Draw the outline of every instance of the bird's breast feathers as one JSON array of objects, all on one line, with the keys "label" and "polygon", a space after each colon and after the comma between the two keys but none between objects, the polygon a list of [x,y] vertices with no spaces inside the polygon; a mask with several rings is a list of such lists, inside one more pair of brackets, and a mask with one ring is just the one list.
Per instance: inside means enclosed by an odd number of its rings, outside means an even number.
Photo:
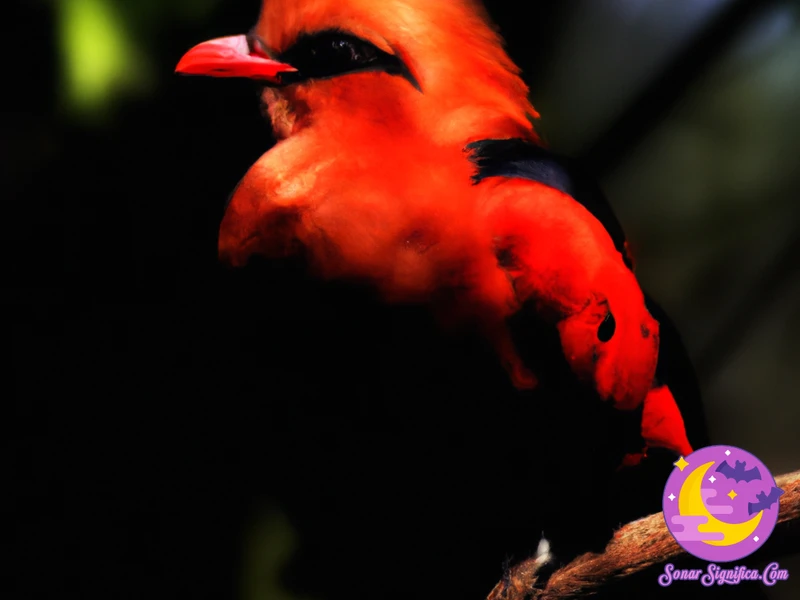
[{"label": "bird's breast feathers", "polygon": [[[316,275],[326,278],[367,281],[389,301],[427,302],[451,319],[476,321],[485,329],[518,386],[530,387],[533,377],[526,373],[509,339],[504,319],[530,303],[542,317],[558,325],[565,357],[578,377],[594,383],[601,396],[627,408],[642,402],[654,375],[658,349],[658,324],[647,312],[639,285],[608,231],[587,207],[560,189],[533,179],[500,174],[475,181],[475,166],[463,149],[447,151],[398,136],[392,147],[355,151],[341,140],[321,140],[308,130],[284,140],[261,158],[247,174],[230,202],[220,233],[220,251],[234,262],[244,262],[250,254],[277,257],[302,249]],[[611,318],[615,325],[610,339],[601,339],[600,326]]]},{"label": "bird's breast feathers", "polygon": [[[525,251],[525,270],[531,278],[526,285],[537,288],[542,301],[581,308],[600,273],[618,270],[621,258],[604,226],[560,188],[526,178],[501,176],[475,179],[476,168],[462,149],[450,152],[424,146],[413,140],[396,139],[391,147],[355,151],[334,140],[321,140],[301,133],[279,143],[252,167],[231,199],[221,230],[220,249],[233,262],[244,262],[252,253],[274,257],[302,246],[316,271],[324,277],[352,277],[372,281],[388,295],[397,298],[424,296],[437,287],[479,288],[484,277],[475,273],[490,268],[507,272],[498,257],[508,256],[513,239],[513,251]],[[503,298],[498,300],[506,306],[512,300]]]}]

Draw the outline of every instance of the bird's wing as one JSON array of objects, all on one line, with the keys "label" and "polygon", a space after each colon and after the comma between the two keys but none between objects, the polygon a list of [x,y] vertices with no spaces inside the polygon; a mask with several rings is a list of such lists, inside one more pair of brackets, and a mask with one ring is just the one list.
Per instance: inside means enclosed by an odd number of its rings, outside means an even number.
[{"label": "bird's wing", "polygon": [[[520,178],[536,182],[558,190],[571,197],[589,211],[606,230],[629,269],[634,270],[634,264],[623,228],[597,182],[583,170],[575,160],[559,156],[546,149],[521,139],[485,140],[472,143],[467,148],[470,158],[477,165],[473,180],[476,185],[485,179],[495,177]],[[689,443],[694,449],[708,445],[707,430],[699,383],[687,351],[676,326],[666,312],[645,292],[645,303],[648,311],[660,324],[660,343],[654,390],[664,387],[670,392],[654,394],[652,399],[654,415],[650,416],[650,423],[658,423],[663,415],[665,420],[673,419],[676,412],[679,419],[682,414]],[[681,432],[671,436],[671,449],[686,448]],[[647,430],[642,433],[647,438]]]},{"label": "bird's wing", "polygon": [[555,155],[546,149],[520,139],[508,139],[506,140],[484,140],[472,143],[466,148],[471,152],[470,157],[478,168],[472,180],[476,183],[490,177],[501,177],[520,178],[538,182],[558,190],[570,196],[586,208],[606,229],[629,268],[633,269],[633,261],[627,246],[625,234],[617,218],[596,181],[584,173],[575,160]]}]

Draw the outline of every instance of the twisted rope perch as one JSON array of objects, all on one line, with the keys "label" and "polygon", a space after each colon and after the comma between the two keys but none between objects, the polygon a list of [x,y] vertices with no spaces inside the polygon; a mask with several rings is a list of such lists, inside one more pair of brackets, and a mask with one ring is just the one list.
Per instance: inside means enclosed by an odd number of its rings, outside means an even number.
[{"label": "twisted rope perch", "polygon": [[[529,559],[512,568],[502,582],[498,583],[489,595],[487,600],[570,600],[612,591],[623,597],[627,585],[642,575],[652,575],[652,581],[668,562],[677,562],[690,556],[676,543],[666,527],[662,512],[629,523],[618,530],[602,553],[586,553],[553,573],[543,588],[538,582],[538,573],[542,565],[540,561]],[[800,551],[800,471],[776,477],[776,483],[785,493],[781,496],[778,522],[769,542],[753,555],[753,560],[763,562]]]}]

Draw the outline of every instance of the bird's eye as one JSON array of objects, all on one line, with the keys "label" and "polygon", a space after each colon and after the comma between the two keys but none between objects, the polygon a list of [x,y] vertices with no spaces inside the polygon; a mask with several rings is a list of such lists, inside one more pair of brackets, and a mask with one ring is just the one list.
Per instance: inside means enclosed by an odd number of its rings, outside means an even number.
[{"label": "bird's eye", "polygon": [[353,63],[362,64],[368,63],[375,59],[376,55],[371,45],[354,40],[342,39],[334,39],[331,43],[332,47],[339,55]]},{"label": "bird's eye", "polygon": [[615,332],[616,326],[614,317],[610,310],[607,313],[605,318],[598,328],[597,337],[600,342],[607,342],[611,340]]},{"label": "bird's eye", "polygon": [[337,54],[346,60],[354,60],[356,53],[355,44],[343,39],[335,39],[331,41],[331,46]]}]

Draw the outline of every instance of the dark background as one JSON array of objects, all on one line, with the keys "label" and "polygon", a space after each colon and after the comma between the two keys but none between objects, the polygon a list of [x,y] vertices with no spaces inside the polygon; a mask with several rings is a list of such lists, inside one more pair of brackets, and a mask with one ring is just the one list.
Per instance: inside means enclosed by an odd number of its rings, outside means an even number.
[{"label": "dark background", "polygon": [[[272,383],[259,383],[264,338],[253,339],[248,320],[260,309],[242,281],[218,268],[215,236],[226,198],[246,169],[272,142],[249,83],[175,78],[171,72],[181,53],[200,40],[246,31],[257,18],[258,2],[63,0],[17,3],[3,37],[2,192],[2,341],[10,417],[3,422],[3,507],[13,523],[12,550],[20,560],[6,598],[83,596],[92,588],[125,599],[159,587],[167,597],[204,594],[250,600],[291,598],[276,574],[295,546],[295,532],[270,496],[246,497],[233,464],[245,463],[259,431],[251,421]],[[677,321],[701,379],[713,442],[738,444],[759,456],[776,474],[800,467],[800,376],[795,368],[800,360],[800,207],[800,3],[791,1],[679,0],[573,0],[557,2],[488,2],[531,88],[543,135],[554,149],[584,158],[599,177],[633,245],[641,280]],[[242,511],[241,521],[220,519],[213,506]],[[798,592],[785,585],[770,591],[772,598],[789,598]],[[209,571],[218,588],[190,584]],[[286,385],[285,397],[268,401],[287,404],[297,391]],[[798,560],[782,565],[800,573]]]}]

